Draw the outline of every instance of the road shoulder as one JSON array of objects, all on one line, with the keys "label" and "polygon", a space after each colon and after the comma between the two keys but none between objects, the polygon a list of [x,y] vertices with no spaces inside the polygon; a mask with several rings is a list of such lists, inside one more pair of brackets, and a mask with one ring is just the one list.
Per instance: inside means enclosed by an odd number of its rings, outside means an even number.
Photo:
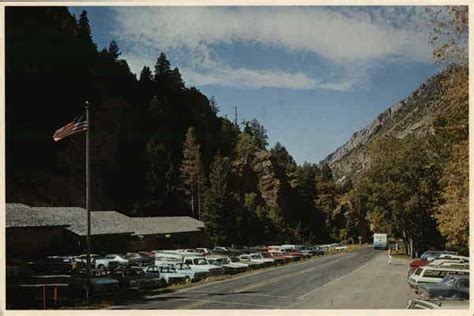
[{"label": "road shoulder", "polygon": [[385,252],[381,252],[372,260],[347,275],[332,281],[324,286],[306,294],[300,297],[303,301],[295,304],[292,308],[345,309],[401,309],[405,308],[409,298],[414,298],[415,295],[408,285],[407,280],[407,272],[409,260],[402,258],[394,258],[392,264],[388,264]]}]

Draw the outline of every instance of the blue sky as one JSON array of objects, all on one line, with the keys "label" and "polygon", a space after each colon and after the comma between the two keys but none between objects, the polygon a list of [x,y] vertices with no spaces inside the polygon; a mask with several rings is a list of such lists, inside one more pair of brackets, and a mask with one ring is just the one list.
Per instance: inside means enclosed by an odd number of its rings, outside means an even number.
[{"label": "blue sky", "polygon": [[423,7],[70,7],[70,11],[77,16],[86,8],[92,27],[93,37],[99,48],[106,47],[111,40],[115,40],[121,49],[123,58],[127,60],[133,72],[138,73],[144,65],[153,66],[160,52],[164,51],[173,65],[179,68],[187,85],[195,86],[208,96],[214,96],[223,115],[234,118],[234,106],[238,106],[239,120],[256,118],[267,128],[271,146],[278,140],[286,147],[298,163],[319,161],[349,139],[352,134],[367,125],[380,113],[415,90],[420,84],[440,69],[431,63],[431,48],[429,44],[430,25]]}]

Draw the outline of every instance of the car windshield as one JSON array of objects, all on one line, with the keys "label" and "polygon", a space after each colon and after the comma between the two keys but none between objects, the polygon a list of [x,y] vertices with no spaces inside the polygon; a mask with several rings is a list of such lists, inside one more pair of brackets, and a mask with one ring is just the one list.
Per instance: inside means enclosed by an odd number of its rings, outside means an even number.
[{"label": "car windshield", "polygon": [[183,270],[189,270],[191,269],[189,265],[187,264],[179,264],[177,265],[178,269]]},{"label": "car windshield", "polygon": [[173,268],[169,266],[163,266],[161,267],[160,268],[160,272],[167,273],[175,273],[175,272],[174,268]]},{"label": "car windshield", "polygon": [[199,259],[194,259],[193,261],[195,265],[206,265],[208,264],[206,260],[207,259],[201,258],[197,258]]},{"label": "car windshield", "polygon": [[230,263],[230,262],[229,258],[221,258],[217,259],[217,262],[221,264],[226,264]]},{"label": "car windshield", "polygon": [[251,258],[254,259],[262,259],[261,255],[251,255]]},{"label": "car windshield", "polygon": [[146,271],[149,272],[157,272],[159,271],[158,267],[154,266],[149,266]]}]

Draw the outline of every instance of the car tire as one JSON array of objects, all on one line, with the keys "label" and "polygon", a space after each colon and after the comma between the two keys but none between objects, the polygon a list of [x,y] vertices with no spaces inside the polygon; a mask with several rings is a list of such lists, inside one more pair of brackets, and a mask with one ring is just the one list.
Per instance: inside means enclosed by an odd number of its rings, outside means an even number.
[{"label": "car tire", "polygon": [[192,281],[190,277],[186,277],[185,280],[185,284],[190,284]]},{"label": "car tire", "polygon": [[104,271],[106,270],[104,265],[102,264],[101,263],[98,267],[98,269],[102,271],[102,272],[106,272]]}]

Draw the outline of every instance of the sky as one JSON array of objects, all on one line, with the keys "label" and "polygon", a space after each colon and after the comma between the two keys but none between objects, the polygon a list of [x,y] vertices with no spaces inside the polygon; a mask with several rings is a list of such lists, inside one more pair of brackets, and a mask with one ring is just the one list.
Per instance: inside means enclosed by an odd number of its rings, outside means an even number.
[{"label": "sky", "polygon": [[178,67],[187,86],[195,86],[209,97],[215,97],[220,110],[219,115],[234,119],[234,107],[238,108],[238,121],[256,118],[268,131],[270,147],[278,141],[285,146],[298,163],[309,162],[317,163],[347,141],[353,133],[366,126],[387,108],[410,94],[427,79],[440,70],[432,63],[429,36],[431,29],[424,7],[325,7],[321,6],[253,7],[69,7],[70,12],[78,16],[84,8],[88,13],[95,43],[102,49],[112,40],[116,41],[133,72],[138,75],[145,65],[153,67],[160,52],[165,52],[173,67]]}]

